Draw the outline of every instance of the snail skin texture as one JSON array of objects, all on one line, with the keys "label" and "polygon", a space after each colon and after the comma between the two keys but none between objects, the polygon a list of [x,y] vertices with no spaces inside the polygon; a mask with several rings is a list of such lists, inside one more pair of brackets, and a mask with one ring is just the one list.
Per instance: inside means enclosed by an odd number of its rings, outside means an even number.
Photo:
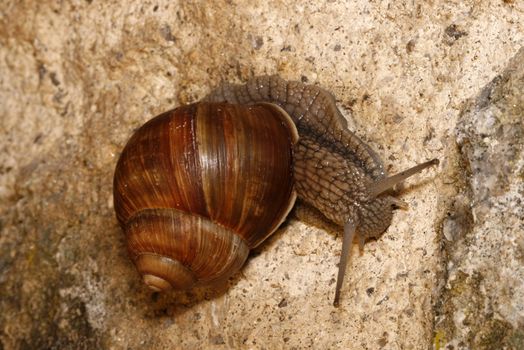
[{"label": "snail skin texture", "polygon": [[223,84],[198,103],[180,107],[157,116],[138,129],[127,143],[118,161],[114,178],[114,199],[117,218],[126,235],[128,251],[144,281],[152,290],[188,289],[196,285],[204,285],[227,279],[244,264],[249,252],[278,228],[293,206],[297,196],[320,211],[327,219],[343,228],[343,242],[336,287],[334,305],[338,305],[351,244],[355,234],[361,247],[367,239],[380,237],[391,223],[393,209],[408,206],[389,194],[388,190],[408,177],[432,165],[439,164],[436,159],[423,163],[393,176],[388,176],[378,155],[354,134],[348,130],[346,121],[336,106],[333,96],[322,88],[297,82],[288,82],[276,76],[260,76],[242,85]]}]

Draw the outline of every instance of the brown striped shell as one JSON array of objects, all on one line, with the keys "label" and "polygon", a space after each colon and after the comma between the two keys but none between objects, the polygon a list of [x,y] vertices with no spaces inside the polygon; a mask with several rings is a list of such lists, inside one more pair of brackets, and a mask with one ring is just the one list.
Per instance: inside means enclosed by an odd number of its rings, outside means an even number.
[{"label": "brown striped shell", "polygon": [[259,244],[278,228],[294,204],[296,196],[293,189],[292,148],[297,139],[297,131],[285,112],[275,105],[261,104],[246,106],[218,103],[199,103],[178,108],[155,117],[144,125],[130,138],[119,159],[114,175],[114,202],[118,220],[125,231],[129,253],[147,285],[155,290],[186,289],[196,284],[204,284],[228,278],[242,266],[250,250]]}]

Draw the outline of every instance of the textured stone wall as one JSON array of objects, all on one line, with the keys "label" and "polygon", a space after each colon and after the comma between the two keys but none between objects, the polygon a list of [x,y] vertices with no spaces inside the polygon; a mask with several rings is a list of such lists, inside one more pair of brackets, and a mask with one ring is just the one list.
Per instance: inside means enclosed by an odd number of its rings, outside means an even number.
[{"label": "textured stone wall", "polygon": [[[115,4],[98,1],[16,1],[0,2],[0,303],[0,349],[29,349],[246,348],[444,349],[524,348],[523,320],[522,137],[522,90],[523,53],[516,54],[524,42],[524,4],[520,1],[274,1],[125,1]],[[292,219],[253,253],[246,266],[227,284],[217,289],[159,295],[146,290],[127,256],[122,233],[115,220],[112,205],[112,174],[119,153],[132,131],[154,115],[178,105],[196,101],[222,80],[241,82],[255,75],[279,73],[283,78],[321,85],[333,92],[352,129],[378,151],[391,173],[435,157],[441,158],[441,166],[412,178],[399,188],[399,198],[409,203],[410,209],[396,211],[391,226],[381,239],[367,243],[361,256],[354,247],[339,309],[331,306],[341,241],[339,234]]]},{"label": "textured stone wall", "polygon": [[457,141],[460,151],[461,185],[456,187],[458,193],[448,199],[452,201],[441,229],[448,254],[446,287],[441,297],[437,311],[436,335],[451,340],[450,344],[458,348],[487,349],[524,349],[524,211],[523,207],[524,191],[524,47],[512,60],[503,74],[498,76],[465,105],[456,129]]}]

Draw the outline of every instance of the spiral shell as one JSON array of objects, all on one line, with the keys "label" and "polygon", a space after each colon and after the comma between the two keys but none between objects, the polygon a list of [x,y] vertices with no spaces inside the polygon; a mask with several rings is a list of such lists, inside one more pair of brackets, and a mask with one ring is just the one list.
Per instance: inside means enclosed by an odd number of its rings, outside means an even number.
[{"label": "spiral shell", "polygon": [[260,104],[245,106],[222,103],[206,103],[202,102],[175,109],[157,116],[138,129],[128,142],[119,158],[114,177],[114,201],[117,218],[126,235],[129,254],[147,285],[155,290],[183,289],[227,279],[242,266],[249,252],[276,230],[293,206],[296,196],[293,189],[292,148],[298,137],[296,129],[286,112],[274,105]]}]

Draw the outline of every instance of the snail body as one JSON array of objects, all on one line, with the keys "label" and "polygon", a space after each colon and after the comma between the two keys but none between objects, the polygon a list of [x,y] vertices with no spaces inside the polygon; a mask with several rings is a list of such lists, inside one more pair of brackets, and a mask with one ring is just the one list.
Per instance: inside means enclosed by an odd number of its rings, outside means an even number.
[{"label": "snail body", "polygon": [[379,237],[390,224],[394,207],[405,204],[384,192],[413,174],[438,162],[434,159],[391,177],[387,176],[382,163],[374,151],[350,131],[331,94],[320,87],[285,81],[276,76],[256,77],[244,85],[223,84],[198,103],[178,108],[153,118],[134,134],[124,149],[116,167],[114,181],[114,201],[118,220],[126,233],[129,253],[146,283],[154,290],[183,289],[228,278],[242,266],[249,251],[276,230],[294,204],[296,195],[320,211],[328,219],[345,229],[334,304],[338,303],[351,243],[356,232],[362,245],[366,239]]}]

